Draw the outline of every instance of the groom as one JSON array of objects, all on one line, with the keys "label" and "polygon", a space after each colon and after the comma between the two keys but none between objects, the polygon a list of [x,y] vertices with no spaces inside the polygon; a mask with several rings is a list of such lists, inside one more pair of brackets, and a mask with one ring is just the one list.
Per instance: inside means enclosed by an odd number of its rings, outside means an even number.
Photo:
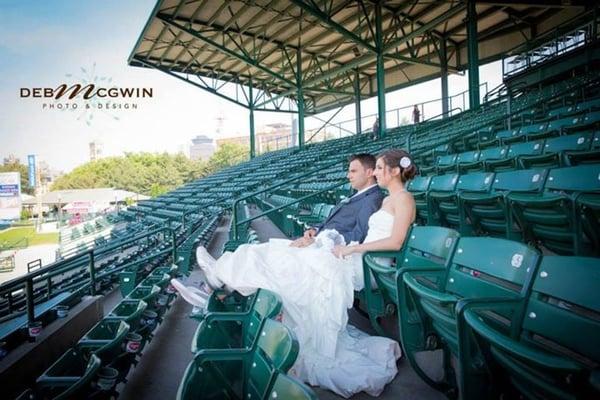
[{"label": "groom", "polygon": [[349,158],[348,179],[351,185],[357,192],[351,197],[342,201],[337,207],[333,209],[325,221],[305,231],[303,237],[297,239],[291,243],[291,247],[306,247],[312,244],[316,235],[321,231],[327,229],[334,229],[344,237],[347,244],[353,241],[362,243],[367,235],[369,217],[380,208],[384,197],[376,182],[373,174],[377,158],[370,154],[363,153],[354,155]]}]

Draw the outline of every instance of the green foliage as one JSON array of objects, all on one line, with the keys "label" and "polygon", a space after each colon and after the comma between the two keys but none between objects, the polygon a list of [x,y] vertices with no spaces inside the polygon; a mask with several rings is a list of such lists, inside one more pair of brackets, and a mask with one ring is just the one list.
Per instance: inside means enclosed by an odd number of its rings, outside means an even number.
[{"label": "green foliage", "polygon": [[22,209],[21,212],[20,219],[23,220],[28,220],[32,216],[30,211],[27,209]]},{"label": "green foliage", "polygon": [[208,161],[191,161],[182,154],[173,155],[166,153],[127,153],[121,157],[111,157],[89,162],[58,178],[52,186],[52,190],[112,187],[131,191],[151,196],[158,196],[189,182],[215,172],[226,167],[237,164],[248,159],[248,149],[240,145],[234,144],[223,144]]},{"label": "green foliage", "polygon": [[15,162],[11,163],[0,165],[0,172],[20,172],[21,188],[21,192],[33,195],[34,191],[33,188],[28,188],[28,169],[27,165],[22,164],[19,162]]}]

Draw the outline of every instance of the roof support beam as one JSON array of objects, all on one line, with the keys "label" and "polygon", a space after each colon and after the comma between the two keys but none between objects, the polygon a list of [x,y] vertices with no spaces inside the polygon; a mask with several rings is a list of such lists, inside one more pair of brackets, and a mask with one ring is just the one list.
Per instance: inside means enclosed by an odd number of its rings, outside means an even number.
[{"label": "roof support beam", "polygon": [[467,0],[467,27],[468,63],[469,97],[470,109],[478,108],[480,103],[479,80],[479,62],[477,33],[477,16],[475,0]]},{"label": "roof support beam", "polygon": [[168,16],[159,13],[156,17],[162,21],[176,28],[185,32],[191,36],[226,54],[243,62],[283,82],[292,87],[295,87],[295,82],[292,81],[266,67],[262,66],[259,62],[244,55],[241,55],[230,49],[221,45],[209,38],[204,36],[199,32],[193,29],[181,25]]},{"label": "roof support beam", "polygon": [[378,1],[375,5],[375,32],[376,34],[375,39],[377,50],[376,74],[377,86],[378,120],[377,128],[379,132],[372,132],[376,139],[384,136],[386,128],[386,114],[385,91],[385,79],[384,56],[382,16],[382,1]]},{"label": "roof support beam", "polygon": [[437,17],[426,23],[422,25],[417,29],[402,37],[392,41],[384,46],[384,51],[387,52],[392,49],[400,45],[409,41],[418,36],[420,36],[429,31],[443,22],[453,17],[465,9],[465,5],[461,3],[451,8]]},{"label": "roof support beam", "polygon": [[167,74],[201,89],[225,99],[235,104],[243,107],[248,108],[248,104],[244,104],[237,100],[224,95],[218,91],[209,87],[204,86],[198,83],[185,78],[181,76],[162,66],[153,63],[141,57],[134,56],[134,60],[147,66]]},{"label": "roof support beam", "polygon": [[340,34],[355,43],[360,45],[366,49],[372,52],[377,52],[376,48],[356,34],[346,29],[346,28],[332,20],[330,16],[325,13],[321,10],[306,3],[302,0],[291,0],[291,2],[297,6],[310,14],[315,17],[323,23],[327,25]]}]

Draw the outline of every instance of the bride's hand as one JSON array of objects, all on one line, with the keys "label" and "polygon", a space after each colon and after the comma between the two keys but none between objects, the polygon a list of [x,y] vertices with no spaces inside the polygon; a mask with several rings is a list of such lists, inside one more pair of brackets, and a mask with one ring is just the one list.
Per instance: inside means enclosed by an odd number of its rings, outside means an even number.
[{"label": "bride's hand", "polygon": [[333,249],[332,251],[335,256],[339,258],[342,258],[353,253],[353,249],[349,246],[336,245]]}]

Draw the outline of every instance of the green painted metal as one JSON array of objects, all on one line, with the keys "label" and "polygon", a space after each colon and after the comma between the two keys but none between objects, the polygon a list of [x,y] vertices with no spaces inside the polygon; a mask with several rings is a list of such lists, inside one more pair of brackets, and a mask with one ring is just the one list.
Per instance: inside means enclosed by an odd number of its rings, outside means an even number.
[{"label": "green painted metal", "polygon": [[331,27],[335,31],[355,43],[373,52],[377,52],[377,49],[370,44],[359,36],[343,27],[343,26],[337,23],[328,15],[321,10],[308,4],[302,0],[291,0],[291,2],[305,11],[309,13],[318,19],[323,23]]},{"label": "green painted metal", "polygon": [[375,39],[377,50],[377,70],[376,68],[378,106],[379,132],[375,133],[378,137],[383,137],[386,129],[385,112],[385,70],[384,65],[383,42],[382,11],[382,2],[379,0],[375,6],[375,15],[376,35]]},{"label": "green painted metal", "polygon": [[302,75],[302,50],[298,48],[297,52],[296,69],[297,93],[298,122],[298,146],[303,149],[305,140],[304,135],[304,120],[305,114],[304,105],[305,107],[304,100],[303,88]]},{"label": "green painted metal", "polygon": [[249,117],[250,139],[250,158],[255,158],[255,129],[254,112],[254,108],[253,87],[251,81],[248,87],[249,89],[248,101],[249,105]]},{"label": "green painted metal", "polygon": [[473,109],[479,107],[480,103],[479,80],[479,59],[478,52],[477,29],[477,19],[476,4],[475,0],[468,0],[467,5],[467,33],[468,59],[469,97],[470,108]]},{"label": "green painted metal", "polygon": [[245,55],[241,55],[230,49],[203,35],[199,32],[195,30],[182,25],[176,22],[168,16],[163,14],[158,14],[156,18],[173,27],[184,32],[218,50],[252,67],[256,68],[281,81],[291,86],[295,86],[294,82],[264,66],[257,60],[249,57]]},{"label": "green painted metal", "polygon": [[356,134],[360,134],[362,132],[361,115],[361,101],[360,80],[360,76],[357,68],[355,71],[355,107],[356,129]]},{"label": "green painted metal", "polygon": [[440,53],[441,67],[441,87],[442,107],[442,111],[445,119],[448,117],[449,106],[448,77],[448,71],[447,48],[447,44],[445,38],[440,41]]}]

